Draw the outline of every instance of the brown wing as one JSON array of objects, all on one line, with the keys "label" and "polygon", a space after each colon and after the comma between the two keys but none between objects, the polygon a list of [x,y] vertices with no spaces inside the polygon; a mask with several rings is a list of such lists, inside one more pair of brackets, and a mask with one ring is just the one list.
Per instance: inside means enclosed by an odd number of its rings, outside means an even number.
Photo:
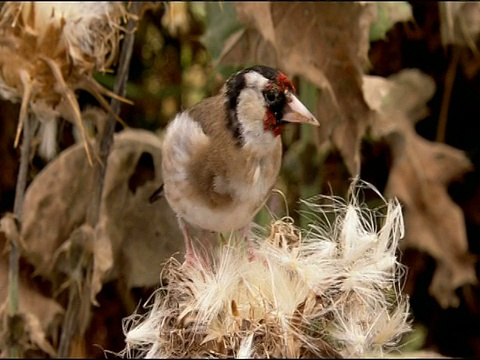
[{"label": "brown wing", "polygon": [[205,99],[200,103],[196,105],[189,110],[189,116],[200,124],[203,131],[209,137],[211,146],[203,151],[200,151],[192,157],[190,169],[190,175],[192,179],[192,184],[203,199],[208,202],[211,207],[222,207],[227,206],[232,203],[233,194],[225,187],[219,186],[218,179],[224,178],[227,174],[228,169],[235,156],[235,150],[233,138],[227,127],[226,123],[225,106],[222,95],[218,95],[213,97]]}]

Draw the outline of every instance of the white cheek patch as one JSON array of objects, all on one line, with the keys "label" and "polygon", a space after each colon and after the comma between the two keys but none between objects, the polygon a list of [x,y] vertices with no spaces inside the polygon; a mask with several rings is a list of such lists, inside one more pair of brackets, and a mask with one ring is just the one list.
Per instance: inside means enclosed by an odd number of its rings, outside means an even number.
[{"label": "white cheek patch", "polygon": [[[256,124],[259,122],[261,122],[265,114],[265,106],[263,98],[261,94],[253,89],[247,88],[241,92],[238,98],[237,111],[237,115],[239,120],[243,125],[248,127],[250,122]],[[263,128],[263,122],[262,125]]]},{"label": "white cheek patch", "polygon": [[275,137],[271,131],[265,131],[263,119],[266,111],[265,104],[262,94],[259,91],[252,88],[248,88],[243,90],[239,96],[237,111],[238,119],[241,125],[242,133],[244,140],[244,148],[254,152],[267,153],[275,144]]}]

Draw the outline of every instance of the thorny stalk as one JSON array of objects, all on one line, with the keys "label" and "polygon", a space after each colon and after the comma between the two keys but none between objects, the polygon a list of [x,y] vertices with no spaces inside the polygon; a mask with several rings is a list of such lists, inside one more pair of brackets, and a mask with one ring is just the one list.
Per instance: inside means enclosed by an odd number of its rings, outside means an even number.
[{"label": "thorny stalk", "polygon": [[[91,199],[86,216],[86,223],[94,228],[98,221],[100,207],[107,161],[113,141],[115,126],[117,120],[114,115],[120,114],[120,101],[112,97],[111,102],[112,113],[110,114],[104,127],[99,133],[100,138],[97,148],[98,153],[97,160],[94,164],[93,172],[94,184],[91,194]],[[81,331],[78,327],[79,322],[74,320],[78,315],[77,310],[82,307],[81,301],[91,301],[86,289],[90,287],[86,283],[83,293],[78,292],[78,284],[71,281],[70,288],[70,293],[68,305],[62,326],[62,333],[58,353],[59,357],[66,357],[70,355],[70,348],[74,336],[84,336],[78,332]],[[129,68],[133,49],[135,29],[143,4],[142,2],[132,2],[128,20],[126,27],[126,32],[120,55],[117,74],[114,85],[113,91],[118,95],[124,97],[126,93],[126,85],[128,78]],[[91,268],[84,273],[91,273],[94,261],[89,261],[87,266]],[[75,292],[79,296],[70,296]]]},{"label": "thorny stalk", "polygon": [[[33,129],[32,119],[28,117],[25,119],[21,149],[20,162],[16,186],[14,205],[14,214],[21,224],[23,209],[24,198],[27,182],[30,154],[30,147]],[[11,320],[18,315],[19,305],[19,261],[20,253],[18,245],[15,241],[10,241],[8,285],[8,317]],[[23,356],[21,346],[16,338],[12,338],[8,343],[8,355],[12,358],[18,358]],[[13,334],[17,334],[17,330],[8,328],[8,333]],[[17,322],[13,321],[9,321],[9,327]]]}]

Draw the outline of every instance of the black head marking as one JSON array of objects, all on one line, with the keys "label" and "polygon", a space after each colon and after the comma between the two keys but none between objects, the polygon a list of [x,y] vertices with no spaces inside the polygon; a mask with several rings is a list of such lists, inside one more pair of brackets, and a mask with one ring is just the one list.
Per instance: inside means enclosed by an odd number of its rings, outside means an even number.
[{"label": "black head marking", "polygon": [[283,113],[284,108],[286,104],[286,97],[284,92],[277,89],[267,89],[263,91],[264,98],[267,104],[268,108],[275,118],[277,126],[283,123],[282,119],[284,114]]},{"label": "black head marking", "polygon": [[226,93],[227,99],[226,104],[227,126],[232,133],[235,140],[235,144],[239,147],[243,146],[243,140],[240,129],[241,125],[238,120],[237,107],[238,98],[241,91],[245,86],[245,72],[244,70],[235,74],[228,79],[226,85]]},{"label": "black head marking", "polygon": [[272,81],[276,81],[280,72],[279,70],[269,67],[261,65],[256,65],[251,67],[250,67],[243,70],[245,72],[255,71],[263,76],[267,79]]}]

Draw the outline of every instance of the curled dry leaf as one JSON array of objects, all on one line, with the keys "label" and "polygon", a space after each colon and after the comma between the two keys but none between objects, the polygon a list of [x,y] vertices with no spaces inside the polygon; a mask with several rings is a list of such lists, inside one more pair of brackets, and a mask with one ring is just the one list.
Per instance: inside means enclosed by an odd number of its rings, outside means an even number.
[{"label": "curled dry leaf", "polygon": [[476,281],[474,262],[469,253],[463,214],[459,206],[454,203],[448,193],[448,185],[453,181],[460,179],[472,166],[470,161],[463,152],[445,144],[432,142],[422,138],[414,130],[413,124],[426,115],[426,103],[433,94],[435,88],[432,79],[417,70],[405,70],[387,79],[368,76],[364,77],[364,87],[365,97],[372,109],[376,111],[377,117],[372,133],[375,137],[385,137],[392,151],[393,163],[386,188],[386,192],[399,198],[404,204],[406,232],[405,246],[419,249],[428,253],[436,260],[437,266],[429,291],[443,307],[456,306],[459,300],[455,293],[456,288]]},{"label": "curled dry leaf", "polygon": [[183,249],[183,238],[177,224],[177,219],[167,202],[163,199],[152,204],[148,203],[149,198],[162,182],[161,173],[161,142],[157,136],[150,132],[143,130],[127,129],[116,135],[112,154],[110,155],[105,180],[103,199],[100,211],[99,226],[109,238],[113,245],[118,274],[125,278],[129,287],[151,286],[157,284],[162,263],[173,254]]},{"label": "curled dry leaf", "polygon": [[[93,288],[99,291],[103,282],[110,277],[124,277],[128,287],[157,285],[162,262],[172,254],[182,249],[182,243],[175,216],[165,201],[159,201],[153,205],[148,204],[148,198],[161,182],[160,166],[161,162],[161,141],[149,131],[128,129],[116,135],[108,161],[100,211],[99,222],[95,230],[95,239],[90,250],[94,255]],[[90,200],[91,189],[99,184],[93,184],[93,176],[81,145],[76,145],[64,151],[38,174],[27,190],[25,200],[22,230],[22,235],[25,245],[24,254],[40,274],[48,278],[55,277],[49,267],[57,250],[85,220],[86,213]]]},{"label": "curled dry leaf", "polygon": [[453,202],[448,193],[448,184],[452,181],[458,179],[471,169],[471,163],[463,152],[447,145],[428,141],[413,133],[409,135],[405,130],[389,137],[392,151],[393,163],[386,189],[389,193],[399,198],[403,203],[405,207],[406,241],[404,245],[425,251],[435,258],[437,265],[429,290],[442,307],[458,306],[459,300],[455,292],[456,289],[466,284],[472,284],[476,282],[474,259],[469,255],[467,239],[463,213],[459,206]]},{"label": "curled dry leaf", "polygon": [[323,91],[317,105],[317,116],[321,121],[321,142],[331,139],[340,151],[351,174],[357,174],[360,166],[360,142],[370,121],[370,111],[363,98],[361,86],[363,68],[368,65],[369,29],[374,17],[371,7],[376,5],[370,4],[331,2],[247,2],[236,4],[239,20],[247,25],[247,29],[231,36],[236,40],[235,46],[228,42],[228,51],[221,54],[222,62],[238,64],[238,58],[244,63],[263,63],[280,68],[290,75],[298,75],[314,84]]},{"label": "curled dry leaf", "polygon": [[396,119],[402,115],[394,113],[401,112],[404,119],[413,124],[422,119],[429,114],[427,103],[434,94],[436,86],[434,80],[419,70],[417,69],[405,69],[396,74],[392,75],[387,78],[376,76],[364,75],[362,87],[365,99],[370,108],[380,115],[375,117],[372,129],[374,136],[383,136],[394,127],[396,127],[401,120]]}]

